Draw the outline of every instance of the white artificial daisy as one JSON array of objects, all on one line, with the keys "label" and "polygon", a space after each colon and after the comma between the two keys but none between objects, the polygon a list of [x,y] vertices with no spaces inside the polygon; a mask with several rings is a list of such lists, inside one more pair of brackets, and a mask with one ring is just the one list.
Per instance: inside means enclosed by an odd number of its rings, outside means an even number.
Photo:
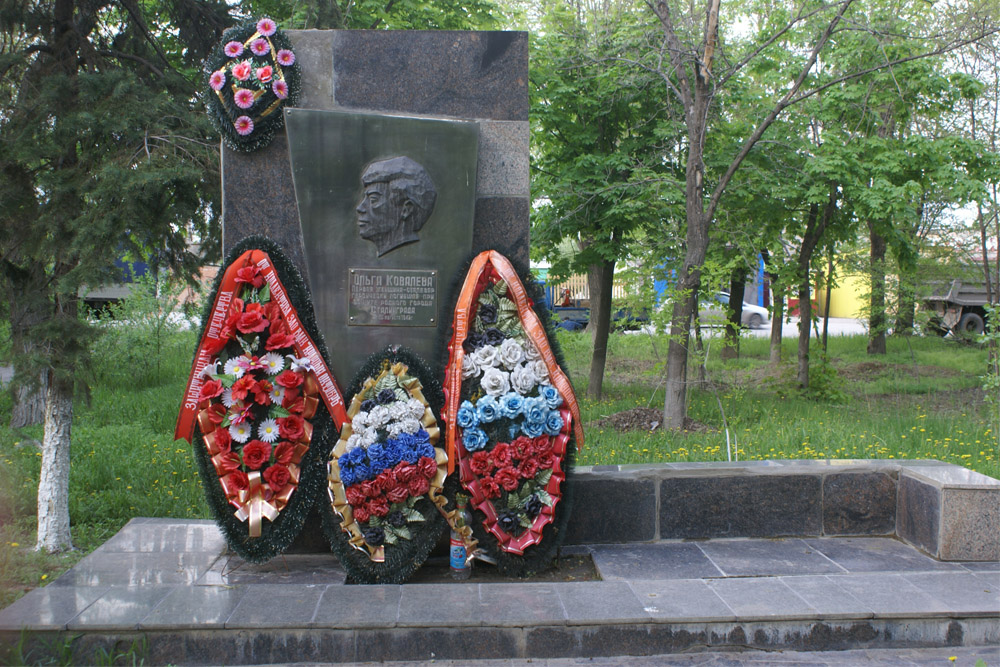
[{"label": "white artificial daisy", "polygon": [[268,375],[275,375],[281,372],[284,368],[284,359],[278,354],[273,352],[269,352],[262,357],[261,360]]},{"label": "white artificial daisy", "polygon": [[240,364],[241,357],[236,358],[231,358],[227,360],[224,366],[224,373],[227,375],[231,375],[241,379],[245,372],[245,366]]},{"label": "white artificial daisy", "polygon": [[276,384],[272,384],[272,389],[269,394],[270,397],[273,403],[277,405],[282,405],[286,394],[287,389],[284,387],[275,383]]},{"label": "white artificial daisy", "polygon": [[227,388],[222,391],[221,400],[223,404],[226,408],[231,408],[235,402],[232,397],[232,388]]},{"label": "white artificial daisy", "polygon": [[258,437],[262,442],[271,443],[278,439],[279,435],[279,429],[275,419],[266,419],[258,425]]},{"label": "white artificial daisy", "polygon": [[238,424],[233,424],[229,426],[229,433],[233,440],[240,443],[244,443],[249,440],[251,433],[251,425],[245,421]]},{"label": "white artificial daisy", "polygon": [[480,370],[474,358],[471,354],[466,354],[463,356],[462,367],[462,379],[465,380],[477,377],[480,372]]}]

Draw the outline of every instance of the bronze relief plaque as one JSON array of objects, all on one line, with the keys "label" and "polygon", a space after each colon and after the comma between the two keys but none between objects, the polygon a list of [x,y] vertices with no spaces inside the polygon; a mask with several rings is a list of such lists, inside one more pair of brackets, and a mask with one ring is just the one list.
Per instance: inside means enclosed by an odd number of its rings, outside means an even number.
[{"label": "bronze relief plaque", "polygon": [[448,295],[471,251],[476,192],[478,125],[471,122],[288,108],[285,113],[291,164],[305,252],[305,261],[319,328],[323,333],[332,359],[333,372],[343,386],[349,382],[367,356],[393,343],[408,347],[431,363],[438,355],[437,327],[451,318],[446,312]]}]

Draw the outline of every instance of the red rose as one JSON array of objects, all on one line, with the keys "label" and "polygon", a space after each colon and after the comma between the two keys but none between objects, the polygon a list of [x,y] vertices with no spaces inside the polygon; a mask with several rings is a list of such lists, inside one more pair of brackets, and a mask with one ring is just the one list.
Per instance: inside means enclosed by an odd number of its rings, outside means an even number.
[{"label": "red rose", "polygon": [[285,465],[275,464],[268,467],[263,473],[263,477],[275,492],[279,492],[291,481],[291,475],[289,470]]},{"label": "red rose", "polygon": [[269,351],[285,348],[291,348],[294,344],[294,337],[288,331],[284,324],[280,322],[279,327],[272,328],[265,347]]},{"label": "red rose", "polygon": [[304,435],[304,420],[300,417],[296,415],[292,415],[282,418],[276,420],[279,426],[279,435],[284,439],[295,442],[301,439]]},{"label": "red rose", "polygon": [[533,479],[537,472],[538,468],[536,460],[532,458],[525,458],[520,464],[517,469],[517,472],[520,477],[524,479]]},{"label": "red rose", "polygon": [[294,455],[294,445],[291,443],[282,441],[277,444],[274,449],[275,462],[282,465],[287,465],[291,462]]},{"label": "red rose", "polygon": [[250,75],[252,68],[249,61],[242,61],[234,66],[232,69],[233,76],[240,81],[246,80]]},{"label": "red rose", "polygon": [[231,487],[237,490],[245,490],[249,488],[249,482],[247,474],[241,470],[236,470],[229,474],[229,478]]},{"label": "red rose", "polygon": [[231,443],[232,441],[231,436],[227,428],[217,428],[214,432],[214,442],[221,452],[227,453],[231,451]]},{"label": "red rose", "polygon": [[377,486],[370,480],[361,483],[357,485],[367,498],[374,498],[380,495],[381,493]]},{"label": "red rose", "polygon": [[244,464],[251,470],[256,470],[269,460],[271,452],[271,445],[258,440],[252,440],[243,447],[242,451]]},{"label": "red rose", "polygon": [[484,475],[490,473],[493,469],[493,465],[490,459],[489,452],[481,450],[474,453],[470,465],[472,472],[478,475]]},{"label": "red rose", "polygon": [[257,382],[249,373],[234,382],[232,389],[232,396],[234,400],[241,401],[245,400],[250,392],[251,393],[256,391]]},{"label": "red rose", "polygon": [[415,465],[407,463],[399,463],[395,469],[395,476],[398,481],[403,484],[407,484],[414,478],[419,476],[417,468]]},{"label": "red rose", "polygon": [[[236,329],[245,334],[261,332],[268,328],[269,323],[259,308],[259,304],[250,304],[247,311],[242,314],[237,322]],[[258,308],[251,310],[252,306],[258,306]]]},{"label": "red rose", "polygon": [[[286,395],[282,402],[282,406],[291,413],[295,415],[302,415],[305,409],[304,399],[296,394],[293,390],[285,394]],[[288,397],[288,393],[293,394],[292,397]]]},{"label": "red rose", "polygon": [[239,470],[241,463],[239,457],[236,453],[230,452],[230,453],[223,455],[219,458],[219,462],[216,467],[220,475],[225,475],[233,472]]},{"label": "red rose", "polygon": [[552,453],[544,453],[542,454],[536,454],[534,458],[538,469],[544,470],[553,468],[556,459]]},{"label": "red rose", "polygon": [[273,74],[273,70],[271,66],[263,66],[265,67],[258,68],[255,73],[257,79],[262,83],[268,83],[271,81]]},{"label": "red rose", "polygon": [[552,440],[548,435],[544,435],[536,437],[532,441],[532,451],[536,454],[550,453],[553,449]]},{"label": "red rose", "polygon": [[301,375],[290,370],[285,370],[277,376],[275,382],[287,389],[294,389],[303,384],[303,378]]},{"label": "red rose", "polygon": [[421,457],[417,463],[418,473],[425,478],[429,479],[434,477],[437,471],[437,464],[435,460],[429,457]]},{"label": "red rose", "polygon": [[492,499],[500,497],[500,488],[493,478],[486,476],[479,480],[480,488],[487,499]]},{"label": "red rose", "polygon": [[345,492],[347,501],[353,506],[358,507],[362,505],[365,500],[365,496],[357,484],[347,487]]},{"label": "red rose", "polygon": [[513,457],[517,459],[522,460],[528,457],[532,451],[532,440],[526,436],[522,435],[517,438],[510,444],[513,451]]},{"label": "red rose", "polygon": [[407,485],[410,495],[419,496],[426,494],[429,490],[430,486],[429,480],[425,477],[416,476],[408,482]]},{"label": "red rose", "polygon": [[360,523],[364,523],[368,521],[370,517],[370,513],[367,507],[363,505],[353,507],[353,514],[356,522]]},{"label": "red rose", "polygon": [[199,402],[220,396],[224,390],[222,383],[216,380],[208,380],[202,387],[199,394]]},{"label": "red rose", "polygon": [[519,477],[513,468],[506,467],[497,471],[494,477],[495,481],[506,491],[513,491],[517,489],[519,481]]},{"label": "red rose", "polygon": [[410,495],[407,485],[398,485],[386,491],[385,496],[390,503],[399,503],[405,501]]},{"label": "red rose", "polygon": [[256,265],[252,265],[239,269],[237,272],[235,281],[238,283],[245,283],[250,284],[255,288],[259,288],[263,286],[265,280],[259,269]]},{"label": "red rose", "polygon": [[502,468],[506,466],[509,466],[512,460],[512,452],[509,443],[498,443],[489,454],[491,454],[491,458],[497,468]]},{"label": "red rose", "polygon": [[389,504],[386,498],[382,496],[370,499],[367,505],[368,508],[371,513],[379,517],[385,517],[389,512]]}]

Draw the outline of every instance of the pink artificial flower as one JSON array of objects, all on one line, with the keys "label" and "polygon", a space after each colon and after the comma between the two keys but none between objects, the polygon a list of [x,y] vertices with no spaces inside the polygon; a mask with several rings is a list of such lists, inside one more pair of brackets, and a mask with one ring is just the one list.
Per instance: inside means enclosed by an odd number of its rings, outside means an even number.
[{"label": "pink artificial flower", "polygon": [[237,132],[242,136],[246,136],[253,132],[254,126],[253,121],[247,116],[240,116],[235,121],[234,125]]},{"label": "pink artificial flower", "polygon": [[244,61],[233,66],[232,71],[235,78],[240,81],[246,81],[250,76],[252,69],[251,65],[249,61]]},{"label": "pink artificial flower", "polygon": [[225,83],[225,73],[221,70],[212,73],[210,77],[209,82],[210,86],[213,90],[218,91],[222,89]]},{"label": "pink artificial flower", "polygon": [[277,28],[276,22],[266,17],[257,22],[257,31],[262,35],[266,37],[274,34]]},{"label": "pink artificial flower", "polygon": [[277,98],[282,100],[287,99],[288,95],[288,84],[283,80],[275,80],[272,85],[272,89],[274,93]]},{"label": "pink artificial flower", "polygon": [[254,104],[254,95],[252,91],[248,89],[242,89],[236,89],[234,96],[234,101],[237,106],[242,109],[248,109]]},{"label": "pink artificial flower", "polygon": [[270,52],[270,46],[267,40],[262,38],[260,38],[251,42],[250,48],[254,55],[258,56],[264,56]]},{"label": "pink artificial flower", "polygon": [[273,68],[269,65],[257,69],[255,73],[257,79],[262,83],[267,83],[271,82],[273,75]]},{"label": "pink artificial flower", "polygon": [[295,54],[290,50],[286,49],[282,49],[277,52],[276,59],[280,65],[285,67],[293,65],[295,61]]},{"label": "pink artificial flower", "polygon": [[241,56],[244,50],[243,44],[237,41],[230,41],[225,45],[224,50],[225,55],[232,58]]}]

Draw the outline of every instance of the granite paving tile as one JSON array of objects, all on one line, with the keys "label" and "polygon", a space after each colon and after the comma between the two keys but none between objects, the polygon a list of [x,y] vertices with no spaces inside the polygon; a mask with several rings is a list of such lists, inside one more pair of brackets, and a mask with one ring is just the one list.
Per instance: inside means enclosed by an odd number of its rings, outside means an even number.
[{"label": "granite paving tile", "polygon": [[479,626],[483,622],[479,598],[478,584],[466,583],[464,584],[432,584],[403,586],[399,606],[398,626],[423,626],[430,625],[461,626]]},{"label": "granite paving tile", "polygon": [[973,572],[981,572],[985,573],[992,572],[1000,572],[1000,561],[984,561],[980,562],[961,562],[957,564],[966,569]]},{"label": "granite paving tile", "polygon": [[644,606],[626,582],[575,582],[559,584],[557,591],[567,615],[567,622],[572,625],[595,623],[611,624],[620,623],[635,623],[648,622],[651,616],[644,610]]},{"label": "granite paving tile", "polygon": [[246,586],[246,591],[225,625],[226,629],[245,629],[297,627],[304,627],[313,620],[318,604],[326,586],[320,585],[290,585],[263,584]]},{"label": "granite paving tile", "polygon": [[938,561],[923,554],[913,547],[893,539],[852,537],[854,538],[811,538],[803,540],[809,545],[822,553],[845,569],[850,572],[936,571],[956,571],[962,569],[957,564]]},{"label": "granite paving tile", "polygon": [[779,578],[771,577],[713,579],[706,582],[735,613],[738,620],[743,621],[756,619],[777,620],[786,620],[816,617],[817,610],[800,597]]},{"label": "granite paving tile", "polygon": [[156,608],[140,622],[140,629],[170,630],[223,628],[246,592],[246,587],[212,586],[178,586],[158,604]]},{"label": "granite paving tile", "polygon": [[218,556],[210,552],[174,553],[120,553],[95,551],[54,581],[52,585],[63,586],[134,586],[164,584],[193,584],[214,563]]},{"label": "granite paving tile", "polygon": [[641,579],[693,579],[724,576],[695,543],[658,543],[650,544],[600,545],[592,547],[592,558],[601,578],[607,581],[614,580]]},{"label": "granite paving tile", "polygon": [[702,552],[727,576],[757,576],[836,573],[845,572],[842,568],[802,540],[793,538],[776,540],[715,540],[698,544]]},{"label": "granite paving tile", "polygon": [[198,580],[197,584],[211,586],[249,584],[343,584],[346,578],[346,574],[336,557],[328,552],[320,554],[284,554],[262,564],[249,563],[235,555],[219,558],[205,574]]},{"label": "granite paving tile", "polygon": [[560,584],[551,584],[516,583],[512,584],[482,584],[479,588],[481,609],[484,619],[488,619],[489,625],[495,626],[560,625],[566,622],[567,615],[556,589]]},{"label": "granite paving tile", "polygon": [[990,582],[987,578],[965,573],[917,573],[903,575],[907,581],[934,598],[948,606],[950,612],[957,614],[967,614],[1000,616],[1000,581]]},{"label": "granite paving tile", "polygon": [[315,627],[332,628],[383,628],[394,627],[397,623],[402,586],[396,585],[384,585],[356,586],[330,585],[324,592],[317,608],[315,616],[311,625]]},{"label": "granite paving tile", "polygon": [[799,596],[818,611],[818,618],[827,619],[858,618],[869,618],[873,616],[874,611],[851,594],[836,585],[837,578],[823,575],[812,575],[810,576],[784,576],[779,579]]},{"label": "granite paving tile", "polygon": [[736,615],[705,581],[698,579],[650,580],[637,580],[629,581],[630,586],[647,613],[655,620],[669,622],[715,622],[736,621]]},{"label": "granite paving tile", "polygon": [[100,630],[123,631],[136,629],[141,621],[159,605],[177,587],[161,585],[141,585],[139,586],[117,586],[109,588],[103,595],[66,625],[69,630],[78,630],[95,631]]},{"label": "granite paving tile", "polygon": [[225,550],[226,546],[225,538],[216,525],[195,523],[190,524],[180,523],[169,524],[161,523],[136,523],[132,520],[115,535],[95,551],[106,552],[174,553],[199,552],[211,552],[217,554]]},{"label": "granite paving tile", "polygon": [[108,590],[107,587],[57,587],[51,586],[35,589],[0,611],[0,630],[63,630],[69,622],[88,607]]},{"label": "granite paving tile", "polygon": [[852,574],[829,577],[835,584],[855,597],[863,604],[872,609],[876,618],[916,618],[937,616],[948,610],[947,605],[929,595],[899,574],[879,573],[875,574]]}]

